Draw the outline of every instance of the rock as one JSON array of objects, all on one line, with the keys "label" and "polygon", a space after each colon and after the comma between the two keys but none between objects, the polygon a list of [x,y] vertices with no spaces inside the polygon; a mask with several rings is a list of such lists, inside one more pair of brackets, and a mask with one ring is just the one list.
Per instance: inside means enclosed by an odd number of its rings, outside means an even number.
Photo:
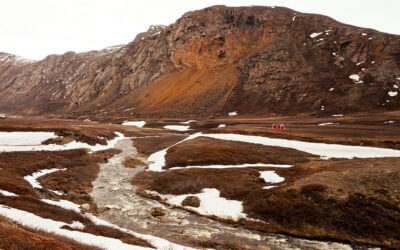
[{"label": "rock", "polygon": [[90,205],[87,203],[81,205],[82,209],[87,210],[91,209],[90,208]]},{"label": "rock", "polygon": [[105,213],[103,212],[107,211],[111,209],[107,207],[100,207],[102,208],[98,208],[95,210],[99,213]]},{"label": "rock", "polygon": [[[400,108],[400,102],[396,99],[382,106],[382,102],[400,74],[398,63],[400,59],[400,41],[396,35],[369,30],[366,36],[361,35],[365,29],[340,23],[326,16],[300,13],[296,22],[292,21],[295,11],[286,8],[214,6],[200,10],[188,12],[168,27],[158,26],[140,34],[128,45],[83,53],[70,52],[63,55],[51,55],[38,62],[29,61],[10,54],[0,52],[0,72],[1,76],[0,109],[21,112],[34,115],[45,113],[86,116],[92,113],[108,114],[119,113],[126,107],[135,108],[144,103],[135,113],[138,117],[145,114],[154,117],[190,115],[202,115],[211,119],[219,111],[238,110],[240,114],[269,114],[273,112],[279,114],[312,113],[312,104],[323,97],[329,112],[396,109]],[[355,84],[349,79],[349,75],[359,73],[364,84]],[[160,99],[164,99],[163,105],[152,106]],[[187,75],[191,70],[196,76],[189,79]],[[341,91],[329,92],[328,86]],[[165,88],[175,83],[180,83],[174,88]],[[310,36],[313,32],[322,33],[316,37]],[[107,100],[107,105],[102,105],[103,100]],[[363,68],[367,68],[366,72],[361,74]],[[121,109],[114,109],[117,104]]]},{"label": "rock", "polygon": [[181,204],[183,205],[181,206],[185,206],[198,207],[200,206],[200,202],[201,202],[199,198],[196,196],[189,196],[187,197],[183,200]]},{"label": "rock", "polygon": [[179,234],[183,234],[184,232],[184,230],[183,229],[179,229],[178,232]]},{"label": "rock", "polygon": [[150,214],[154,217],[163,216],[165,215],[165,210],[163,208],[159,207],[155,207],[150,210]]}]

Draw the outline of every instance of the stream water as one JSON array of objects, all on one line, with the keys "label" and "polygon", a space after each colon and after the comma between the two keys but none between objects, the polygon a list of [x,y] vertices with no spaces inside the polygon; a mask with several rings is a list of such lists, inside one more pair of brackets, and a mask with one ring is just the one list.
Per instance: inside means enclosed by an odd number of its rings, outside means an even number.
[{"label": "stream water", "polygon": [[[155,235],[176,243],[184,245],[193,246],[195,241],[207,241],[218,242],[219,244],[230,243],[255,249],[352,249],[349,245],[330,242],[315,241],[275,234],[262,233],[257,231],[250,230],[240,227],[235,228],[229,224],[220,222],[176,208],[172,208],[162,204],[157,201],[149,199],[136,195],[136,187],[131,185],[132,178],[138,173],[145,170],[145,167],[128,168],[124,167],[122,163],[127,156],[134,158],[137,157],[137,153],[136,148],[132,146],[132,140],[128,138],[118,141],[115,147],[123,151],[110,159],[109,161],[100,165],[100,171],[97,178],[93,183],[93,190],[91,195],[99,208],[106,208],[99,217],[119,226],[141,233]],[[165,216],[158,218],[151,216],[150,210],[155,207],[162,207],[165,211]]]}]

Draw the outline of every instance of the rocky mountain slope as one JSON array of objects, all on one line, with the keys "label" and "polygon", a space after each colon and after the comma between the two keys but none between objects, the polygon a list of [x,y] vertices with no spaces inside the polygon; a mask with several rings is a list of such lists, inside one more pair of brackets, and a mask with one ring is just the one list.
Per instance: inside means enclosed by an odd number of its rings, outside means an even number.
[{"label": "rocky mountain slope", "polygon": [[400,36],[382,33],[374,30],[345,25],[325,16],[301,13],[282,7],[236,7],[216,6],[187,13],[170,26],[153,26],[146,32],[140,34],[128,45],[83,53],[69,52],[63,55],[51,55],[40,61],[30,62],[8,54],[0,53],[0,110],[6,112],[21,112],[27,114],[38,114],[51,113],[72,116],[102,115],[111,114],[123,116],[167,116],[171,117],[195,115],[200,116],[227,116],[228,112],[236,111],[240,114],[262,115],[306,113],[318,115],[364,111],[395,110],[400,108]]}]

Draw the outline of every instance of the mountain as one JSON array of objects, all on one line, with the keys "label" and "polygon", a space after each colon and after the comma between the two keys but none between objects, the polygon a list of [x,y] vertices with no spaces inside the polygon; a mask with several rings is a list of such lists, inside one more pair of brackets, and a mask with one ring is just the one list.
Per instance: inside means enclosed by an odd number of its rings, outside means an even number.
[{"label": "mountain", "polygon": [[112,114],[122,116],[162,116],[169,117],[190,116],[227,116],[228,112],[236,111],[241,115],[264,115],[305,113],[312,115],[325,115],[365,111],[395,110],[400,108],[400,98],[397,94],[400,90],[400,36],[352,26],[340,23],[326,16],[302,13],[282,7],[237,7],[214,6],[200,10],[186,13],[173,24],[166,26],[151,26],[148,31],[140,34],[129,44],[83,53],[68,52],[63,55],[51,55],[40,61],[32,62],[4,53],[0,53],[0,110],[4,112],[21,112],[27,114],[60,114],[70,116],[99,116]]}]

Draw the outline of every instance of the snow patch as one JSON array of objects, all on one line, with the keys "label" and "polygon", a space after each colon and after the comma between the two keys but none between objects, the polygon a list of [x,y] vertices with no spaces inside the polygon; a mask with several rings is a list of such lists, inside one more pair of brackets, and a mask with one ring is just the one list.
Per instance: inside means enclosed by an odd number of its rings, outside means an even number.
[{"label": "snow patch", "polygon": [[32,213],[2,205],[0,205],[0,215],[1,215],[10,219],[17,222],[17,223],[30,228],[41,230],[52,233],[72,239],[81,243],[99,247],[99,248],[112,249],[119,249],[123,250],[128,249],[149,249],[138,246],[126,244],[119,240],[102,236],[98,236],[91,234],[78,231],[73,231],[60,228],[66,226],[73,226],[77,227],[81,226],[77,223],[68,224],[66,223],[44,218],[38,216]]},{"label": "snow patch", "polygon": [[180,131],[186,131],[190,130],[190,126],[173,125],[172,125],[167,125],[163,127],[166,129]]},{"label": "snow patch", "polygon": [[400,150],[372,147],[360,146],[356,146],[310,142],[299,141],[293,140],[272,138],[259,136],[255,136],[235,134],[204,134],[198,133],[198,136],[202,136],[219,139],[245,142],[270,146],[275,146],[295,149],[297,150],[306,152],[311,154],[320,155],[323,159],[336,158],[342,158],[351,159],[355,157],[362,158],[398,157],[400,157]]},{"label": "snow patch", "polygon": [[42,201],[49,204],[53,205],[58,206],[67,210],[70,210],[79,213],[81,212],[80,207],[80,206],[67,200],[61,200],[57,201],[45,199],[40,200]]},{"label": "snow patch", "polygon": [[389,120],[390,121],[385,121],[384,124],[391,124],[395,123],[395,121]]},{"label": "snow patch", "polygon": [[312,154],[319,155],[322,159],[341,158],[351,159],[355,157],[362,158],[400,157],[400,150],[396,150],[392,149],[360,146],[356,146],[310,142],[299,141],[295,140],[281,139],[258,136],[235,134],[204,134],[200,132],[199,133],[193,134],[181,141],[165,149],[152,154],[146,159],[151,163],[147,170],[161,172],[163,167],[165,166],[165,156],[168,149],[185,141],[197,138],[201,136],[218,139],[251,143],[269,146],[275,146],[294,149]]},{"label": "snow patch", "polygon": [[289,168],[293,166],[294,165],[284,164],[269,164],[261,163],[258,163],[254,164],[250,164],[230,165],[213,165],[197,166],[177,167],[169,168],[169,170],[175,170],[193,168],[208,169],[212,168],[213,169],[218,169],[237,168],[257,167],[268,167],[285,168]]},{"label": "snow patch", "polygon": [[[117,136],[113,140],[108,140],[106,145],[97,144],[92,146],[86,143],[79,142],[73,141],[67,144],[61,145],[54,144],[44,145],[38,144],[38,141],[45,139],[55,138],[49,135],[45,136],[39,135],[35,133],[47,133],[49,132],[0,132],[0,152],[5,152],[28,151],[56,151],[76,149],[82,148],[86,148],[92,151],[106,150],[114,147],[116,143],[120,140],[124,139],[126,137],[121,133],[115,132]],[[8,138],[3,136],[10,133],[24,133],[21,137],[21,135],[13,134],[13,139]],[[32,138],[24,138],[28,135],[26,133],[34,133]],[[55,133],[50,133],[52,135]]]},{"label": "snow patch", "polygon": [[134,126],[142,128],[140,127],[143,127],[146,123],[146,121],[125,121],[127,122],[123,122],[122,125]]},{"label": "snow patch", "polygon": [[183,122],[179,122],[182,124],[189,124],[197,121],[195,120],[190,120]]},{"label": "snow patch", "polygon": [[0,189],[0,194],[4,196],[19,196],[14,193],[3,190]]},{"label": "snow patch", "polygon": [[351,79],[356,83],[362,83],[362,81],[360,81],[360,76],[357,74],[353,74],[348,77]]},{"label": "snow patch", "polygon": [[279,183],[284,181],[286,179],[282,177],[275,173],[275,171],[259,171],[260,175],[260,178],[265,179],[263,180],[267,183]]},{"label": "snow patch", "polygon": [[56,168],[52,168],[54,169],[49,169],[39,170],[39,171],[32,174],[24,177],[25,180],[30,183],[32,187],[40,189],[43,188],[37,180],[39,177],[58,171],[65,171],[66,169],[67,168],[62,169]]},{"label": "snow patch", "polygon": [[71,228],[81,230],[85,228],[85,227],[81,222],[77,221],[72,221],[74,222],[69,225]]},{"label": "snow patch", "polygon": [[320,32],[318,33],[315,32],[309,35],[311,36],[309,37],[314,38],[324,33],[322,32]]},{"label": "snow patch", "polygon": [[241,218],[245,218],[246,214],[243,213],[243,209],[242,202],[233,200],[227,200],[226,198],[220,197],[220,191],[216,189],[212,188],[204,188],[201,193],[196,194],[192,194],[178,195],[177,196],[171,195],[161,195],[162,198],[165,198],[167,203],[180,207],[182,207],[181,203],[186,197],[191,196],[196,196],[201,200],[199,208],[189,207],[184,207],[191,210],[203,215],[212,215],[220,217],[220,218],[229,219],[236,221]]},{"label": "snow patch", "polygon": [[329,89],[329,92],[331,92],[335,89],[333,87]]},{"label": "snow patch", "polygon": [[389,91],[388,94],[390,97],[394,97],[398,95],[398,91]]},{"label": "snow patch", "polygon": [[222,124],[218,125],[218,128],[226,127],[226,125],[225,124]]},{"label": "snow patch", "polygon": [[231,116],[237,116],[238,114],[238,112],[236,111],[232,112],[229,112],[228,115]]},{"label": "snow patch", "polygon": [[338,123],[327,122],[325,123],[320,123],[317,125],[322,126],[331,125],[340,124]]},{"label": "snow patch", "polygon": [[332,117],[343,117],[345,115],[341,114],[336,114],[332,115]]},{"label": "snow patch", "polygon": [[1,146],[34,146],[41,145],[42,142],[57,137],[54,132],[0,132],[0,148],[1,150]]}]

